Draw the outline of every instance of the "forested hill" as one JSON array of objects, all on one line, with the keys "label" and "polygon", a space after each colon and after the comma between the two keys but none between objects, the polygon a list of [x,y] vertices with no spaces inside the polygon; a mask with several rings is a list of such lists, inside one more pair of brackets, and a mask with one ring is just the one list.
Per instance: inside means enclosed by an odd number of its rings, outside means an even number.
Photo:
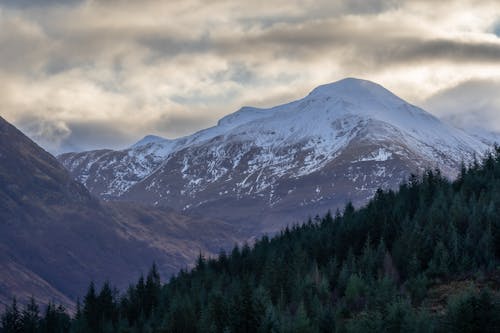
[{"label": "forested hill", "polygon": [[[165,285],[160,285],[159,278],[154,268],[125,294],[118,298],[106,284],[99,293],[92,285],[82,303],[82,307],[71,321],[54,307],[45,318],[30,321],[42,332],[57,332],[54,326],[67,326],[66,331],[77,332],[498,332],[500,328],[499,280],[500,238],[500,148],[482,161],[462,170],[456,181],[450,182],[437,171],[429,171],[420,178],[414,177],[396,191],[379,191],[366,207],[356,210],[349,203],[342,213],[330,214],[284,231],[272,238],[264,237],[252,247],[235,248],[231,253],[221,253],[217,259],[200,259],[192,271],[183,271]],[[35,311],[17,314],[12,307],[3,317],[4,332],[15,332],[8,326],[17,321],[22,327],[23,319]]]}]

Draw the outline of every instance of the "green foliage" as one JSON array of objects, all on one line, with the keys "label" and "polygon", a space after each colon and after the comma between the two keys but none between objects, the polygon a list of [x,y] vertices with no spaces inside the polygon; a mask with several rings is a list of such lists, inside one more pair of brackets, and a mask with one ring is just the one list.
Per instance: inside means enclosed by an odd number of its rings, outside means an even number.
[{"label": "green foliage", "polygon": [[39,331],[40,327],[39,328],[40,315],[39,308],[35,301],[34,297],[31,297],[29,302],[26,306],[21,315],[21,319],[22,331],[25,333],[35,333]]},{"label": "green foliage", "polygon": [[46,308],[44,317],[40,320],[40,327],[39,331],[43,333],[66,333],[70,331],[71,320],[63,306],[57,306],[50,302]]},{"label": "green foliage", "polygon": [[22,332],[21,314],[18,308],[16,299],[14,297],[12,304],[6,309],[1,318],[2,328],[2,333],[18,333]]},{"label": "green foliage", "polygon": [[193,270],[181,272],[162,286],[157,269],[154,265],[146,277],[142,277],[121,296],[106,282],[98,292],[92,283],[71,323],[62,309],[50,304],[41,319],[33,302],[21,314],[15,302],[2,315],[2,332],[21,332],[24,326],[37,327],[40,332],[160,332],[448,332],[499,332],[499,298],[493,293],[472,291],[453,299],[443,313],[430,313],[423,308],[430,286],[456,278],[481,275],[486,277],[498,268],[500,255],[500,149],[496,148],[484,161],[463,169],[456,181],[450,182],[437,171],[428,171],[421,178],[413,177],[396,192],[379,190],[366,206],[357,210],[349,202],[343,211],[287,228],[272,238],[266,236],[251,246],[236,247],[228,254],[222,250],[218,258],[205,259],[200,255]]},{"label": "green foliage", "polygon": [[500,299],[494,296],[490,291],[486,290],[479,292],[473,290],[469,290],[449,300],[446,317],[443,323],[443,331],[460,333],[465,332],[471,333],[478,332],[487,333],[500,331]]}]

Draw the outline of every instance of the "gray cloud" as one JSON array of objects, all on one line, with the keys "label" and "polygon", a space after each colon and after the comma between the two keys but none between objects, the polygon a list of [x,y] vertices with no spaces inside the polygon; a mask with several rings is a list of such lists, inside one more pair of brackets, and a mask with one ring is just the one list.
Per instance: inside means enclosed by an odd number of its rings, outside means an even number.
[{"label": "gray cloud", "polygon": [[61,121],[53,121],[37,117],[31,117],[18,120],[17,123],[21,130],[27,134],[30,138],[43,146],[56,147],[60,147],[63,143],[71,135],[71,131],[67,125]]},{"label": "gray cloud", "polygon": [[51,41],[46,38],[42,29],[37,24],[18,17],[7,17],[3,19],[0,11],[0,71],[19,73],[32,73],[40,69],[46,58],[50,53],[50,47]]},{"label": "gray cloud", "polygon": [[[93,149],[112,148],[124,148],[132,143],[130,136],[131,133],[121,126],[111,126],[107,123],[91,121],[85,122],[71,122],[67,123],[62,121],[41,118],[36,116],[32,118],[26,117],[16,123],[20,129],[32,139],[44,147],[48,147],[51,153],[56,154],[71,151],[77,151]],[[133,133],[137,136],[134,130]]]},{"label": "gray cloud", "polygon": [[402,34],[391,31],[395,27],[359,25],[359,22],[350,22],[349,18],[331,21],[311,22],[301,25],[293,26],[285,25],[265,31],[258,35],[239,38],[215,40],[213,48],[222,54],[244,54],[252,51],[280,57],[307,61],[330,55],[338,57],[337,61],[346,66],[352,65],[357,66],[361,65],[371,68],[382,65],[410,64],[414,62],[433,61],[441,61],[461,63],[465,62],[472,63],[483,62],[500,63],[500,42],[468,41],[429,37],[425,38],[419,36],[417,32],[407,31]]},{"label": "gray cloud", "polygon": [[155,122],[153,131],[157,133],[170,133],[170,138],[174,138],[182,136],[188,133],[192,133],[202,128],[206,128],[215,125],[213,118],[208,115],[198,115],[194,117],[188,113],[184,114],[168,116],[166,115],[162,117]]},{"label": "gray cloud", "polygon": [[[101,122],[90,121],[86,122],[69,123],[67,125],[71,132],[69,136],[61,143],[59,151],[96,149],[109,148],[124,148],[132,143],[129,129],[118,126],[109,127],[111,125]],[[136,131],[132,131],[133,134]]]},{"label": "gray cloud", "polygon": [[500,81],[496,80],[469,80],[450,88],[444,90],[432,96],[425,102],[425,106],[441,117],[448,120],[458,126],[464,128],[483,128],[492,131],[500,131],[500,96],[498,93],[500,90]]},{"label": "gray cloud", "polygon": [[347,15],[362,15],[379,14],[391,10],[395,10],[401,6],[402,1],[392,0],[373,0],[369,1],[361,0],[339,1],[331,0],[323,0],[319,1],[310,1],[307,5],[302,7],[300,12],[296,12],[292,14],[282,14],[266,15],[264,12],[259,15],[251,15],[251,11],[247,16],[240,18],[238,22],[242,24],[245,28],[249,29],[256,26],[263,28],[270,28],[276,25],[283,24],[301,24],[308,21],[313,21],[321,19],[330,19],[336,17],[341,17]]},{"label": "gray cloud", "polygon": [[[363,1],[311,0],[306,5],[299,0],[236,2],[228,0],[138,1],[127,0],[37,1],[0,1],[0,111],[3,116],[26,129],[36,140],[52,151],[124,146],[148,133],[171,137],[180,136],[216,123],[217,119],[243,105],[271,106],[303,96],[315,86],[351,75],[377,81],[412,102],[422,102],[438,90],[443,92],[433,105],[455,98],[455,94],[445,92],[466,81],[481,82],[500,76],[500,47],[498,15],[500,4],[493,0],[452,0],[444,2],[425,0],[400,1],[392,0]],[[465,85],[465,89],[478,94],[482,101],[493,100],[494,91]],[[496,122],[500,120],[489,116],[499,105],[492,101],[481,116]],[[465,118],[475,113],[454,111],[451,116]],[[444,113],[443,108],[436,108],[436,113]]]},{"label": "gray cloud", "polygon": [[485,42],[481,43],[477,42],[466,42],[442,39],[440,40],[429,40],[406,39],[399,41],[400,47],[394,47],[384,54],[391,60],[401,62],[419,61],[438,60],[442,61],[465,62],[485,62],[500,63],[500,43]]},{"label": "gray cloud", "polygon": [[493,33],[498,37],[500,37],[500,21],[498,22],[497,22],[493,28]]},{"label": "gray cloud", "polygon": [[84,2],[81,0],[0,0],[0,4],[8,7],[17,8],[42,7],[58,5],[59,6],[64,6],[75,5]]}]

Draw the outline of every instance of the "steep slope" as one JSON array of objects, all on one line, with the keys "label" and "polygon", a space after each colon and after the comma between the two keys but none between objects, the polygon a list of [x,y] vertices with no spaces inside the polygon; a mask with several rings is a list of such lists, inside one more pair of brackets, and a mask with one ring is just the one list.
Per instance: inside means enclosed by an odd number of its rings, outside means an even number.
[{"label": "steep slope", "polygon": [[460,130],[447,125],[423,110],[407,103],[384,88],[372,82],[355,79],[346,79],[314,89],[303,99],[268,109],[246,107],[220,120],[216,126],[180,139],[146,141],[123,151],[102,151],[61,155],[59,160],[95,194],[108,199],[124,199],[163,205],[238,222],[255,230],[272,231],[296,219],[340,206],[351,200],[358,204],[366,202],[378,187],[388,188],[395,187],[412,173],[420,172],[425,168],[439,167],[446,176],[454,176],[462,162],[467,162],[487,148],[484,143]]},{"label": "steep slope", "polygon": [[68,306],[73,306],[77,296],[82,295],[91,279],[99,283],[107,279],[117,280],[119,287],[125,287],[129,280],[135,278],[141,271],[145,272],[153,261],[157,262],[163,275],[167,276],[192,263],[200,252],[217,253],[222,244],[230,244],[238,241],[234,237],[237,233],[224,223],[212,220],[185,216],[168,209],[145,207],[135,204],[101,203],[91,195],[84,186],[74,180],[55,158],[43,150],[6,121],[0,117],[0,304],[5,304],[15,295],[25,302],[27,296],[33,295],[42,303],[53,299]]},{"label": "steep slope", "polygon": [[464,131],[486,144],[492,146],[496,144],[497,146],[500,142],[500,133],[498,132],[487,130],[483,128],[475,127],[468,127],[466,128],[462,128]]}]

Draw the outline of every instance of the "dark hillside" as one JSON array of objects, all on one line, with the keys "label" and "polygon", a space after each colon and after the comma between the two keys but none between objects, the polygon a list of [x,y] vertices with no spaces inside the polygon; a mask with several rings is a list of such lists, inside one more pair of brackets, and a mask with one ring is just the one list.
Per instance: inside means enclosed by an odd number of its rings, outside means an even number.
[{"label": "dark hillside", "polygon": [[32,295],[41,303],[46,304],[52,300],[73,308],[77,297],[84,293],[90,279],[100,285],[107,279],[112,279],[118,287],[123,288],[142,271],[146,271],[153,262],[157,262],[159,270],[167,276],[194,262],[198,253],[216,254],[223,244],[235,244],[238,233],[225,223],[215,220],[190,217],[165,208],[160,209],[128,203],[102,203],[91,195],[83,185],[75,181],[53,156],[46,152],[13,126],[0,117],[0,310],[16,295],[23,304]]},{"label": "dark hillside", "polygon": [[[481,162],[463,169],[457,180],[451,183],[437,171],[429,171],[420,179],[414,177],[397,191],[379,191],[366,207],[356,210],[349,203],[342,213],[330,214],[283,231],[274,238],[264,237],[253,246],[236,247],[231,253],[221,253],[217,259],[200,258],[192,271],[183,271],[161,287],[156,267],[122,296],[112,295],[107,285],[98,293],[92,285],[84,299],[83,306],[70,324],[74,332],[498,332],[500,325],[499,267],[500,247],[500,149],[496,149]],[[13,313],[12,308],[3,318]]]}]

